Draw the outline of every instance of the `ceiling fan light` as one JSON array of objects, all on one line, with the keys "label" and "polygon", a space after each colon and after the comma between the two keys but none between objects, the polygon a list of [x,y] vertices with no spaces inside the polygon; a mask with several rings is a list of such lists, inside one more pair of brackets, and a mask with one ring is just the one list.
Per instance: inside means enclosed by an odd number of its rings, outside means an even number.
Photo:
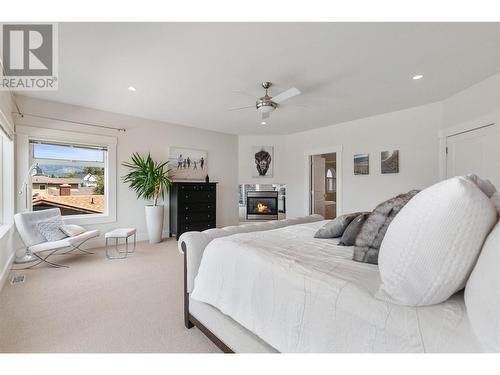
[{"label": "ceiling fan light", "polygon": [[267,124],[266,121],[262,121],[261,124],[262,125],[266,125]]},{"label": "ceiling fan light", "polygon": [[269,105],[262,105],[257,108],[260,113],[268,113],[272,112],[275,108],[273,106]]}]

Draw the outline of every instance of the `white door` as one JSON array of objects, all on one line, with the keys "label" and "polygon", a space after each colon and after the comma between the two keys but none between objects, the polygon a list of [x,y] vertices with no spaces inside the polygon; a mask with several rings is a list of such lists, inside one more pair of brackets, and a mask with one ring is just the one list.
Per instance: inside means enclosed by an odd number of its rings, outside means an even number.
[{"label": "white door", "polygon": [[446,172],[446,176],[450,177],[472,173],[476,174],[483,179],[489,179],[498,189],[500,186],[500,134],[498,124],[495,124],[447,137],[446,142],[447,149]]},{"label": "white door", "polygon": [[325,182],[326,178],[325,173],[325,159],[315,154],[312,158],[312,201],[313,207],[312,214],[319,214],[325,217]]}]

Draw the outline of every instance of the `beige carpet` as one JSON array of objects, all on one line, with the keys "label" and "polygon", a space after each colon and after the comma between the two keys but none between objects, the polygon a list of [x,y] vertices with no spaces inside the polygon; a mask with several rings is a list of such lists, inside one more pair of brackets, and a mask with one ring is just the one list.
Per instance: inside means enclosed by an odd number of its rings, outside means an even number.
[{"label": "beige carpet", "polygon": [[132,257],[122,260],[106,260],[103,249],[94,249],[95,255],[69,255],[54,257],[58,262],[66,264],[71,268],[57,269],[44,266],[36,270],[12,271],[10,277],[22,273],[27,277],[24,283],[13,285],[6,283],[0,295],[0,352],[216,352],[220,351],[196,328],[186,329],[183,324],[183,259],[176,249],[176,240],[167,240],[160,244],[138,243],[136,252]]}]

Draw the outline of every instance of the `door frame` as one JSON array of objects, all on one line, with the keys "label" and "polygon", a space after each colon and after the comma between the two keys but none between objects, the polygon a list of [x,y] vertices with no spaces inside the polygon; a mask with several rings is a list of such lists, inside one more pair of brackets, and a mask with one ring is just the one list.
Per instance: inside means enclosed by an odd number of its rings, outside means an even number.
[{"label": "door frame", "polygon": [[[441,181],[446,179],[446,167],[447,149],[446,151],[447,143],[447,138],[453,136],[463,133],[475,130],[489,126],[499,124],[499,115],[495,114],[483,117],[476,120],[454,126],[448,128],[442,129],[438,132],[439,142],[439,180]],[[498,144],[500,148],[500,130],[499,132]]]},{"label": "door frame", "polygon": [[343,145],[336,145],[334,146],[330,146],[319,148],[308,149],[304,151],[304,163],[305,171],[304,175],[306,179],[304,186],[306,186],[306,190],[304,196],[304,207],[307,207],[307,214],[311,214],[312,210],[312,195],[311,191],[312,187],[312,183],[311,179],[312,177],[311,164],[312,156],[317,155],[331,153],[336,153],[336,216],[343,215]]}]

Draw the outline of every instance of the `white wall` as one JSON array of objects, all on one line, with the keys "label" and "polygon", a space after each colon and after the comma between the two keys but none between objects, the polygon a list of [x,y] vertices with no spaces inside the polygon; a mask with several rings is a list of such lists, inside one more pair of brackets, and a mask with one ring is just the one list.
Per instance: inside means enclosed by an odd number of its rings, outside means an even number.
[{"label": "white wall", "polygon": [[[343,212],[367,211],[372,209],[380,202],[397,194],[416,188],[423,188],[437,181],[438,177],[438,147],[437,134],[442,118],[441,104],[437,103],[330,126],[287,136],[286,141],[287,175],[287,215],[291,217],[300,216],[309,213],[308,196],[308,179],[307,152],[321,149],[321,152],[327,152],[329,147],[342,146],[342,172]],[[400,150],[400,173],[382,175],[380,168],[380,152],[387,150]],[[358,153],[368,153],[370,158],[370,175],[353,175],[353,155]]]},{"label": "white wall", "polygon": [[487,125],[488,122],[497,121],[500,116],[500,72],[488,78],[454,95],[443,101],[443,119],[442,128],[446,128],[455,127],[466,124],[470,124]]},{"label": "white wall", "polygon": [[[60,118],[104,125],[119,128],[127,128],[126,132],[122,133],[112,130],[105,130],[68,123],[36,119],[28,116],[22,119],[15,117],[16,124],[116,136],[118,139],[117,143],[118,179],[126,173],[126,169],[121,166],[121,162],[129,160],[132,152],[146,153],[150,152],[153,158],[159,160],[167,160],[170,146],[182,146],[190,148],[208,150],[208,171],[211,181],[218,182],[217,226],[235,225],[238,221],[238,158],[238,143],[237,136],[143,119],[75,106],[24,97],[19,97],[19,103],[22,111],[26,113],[33,113]],[[144,209],[145,201],[137,200],[134,192],[125,185],[119,180],[117,188],[117,222],[95,225],[87,225],[87,227],[99,229],[103,232],[115,227],[137,227],[140,239],[146,239],[146,229],[144,216]],[[164,227],[164,233],[168,233],[168,211]]]},{"label": "white wall", "polygon": [[[240,184],[282,184],[286,179],[286,147],[285,136],[239,136],[238,141],[238,171],[239,175],[238,179]],[[253,172],[256,170],[252,148],[254,146],[274,146],[273,166],[274,172],[272,177],[252,177]]]}]

